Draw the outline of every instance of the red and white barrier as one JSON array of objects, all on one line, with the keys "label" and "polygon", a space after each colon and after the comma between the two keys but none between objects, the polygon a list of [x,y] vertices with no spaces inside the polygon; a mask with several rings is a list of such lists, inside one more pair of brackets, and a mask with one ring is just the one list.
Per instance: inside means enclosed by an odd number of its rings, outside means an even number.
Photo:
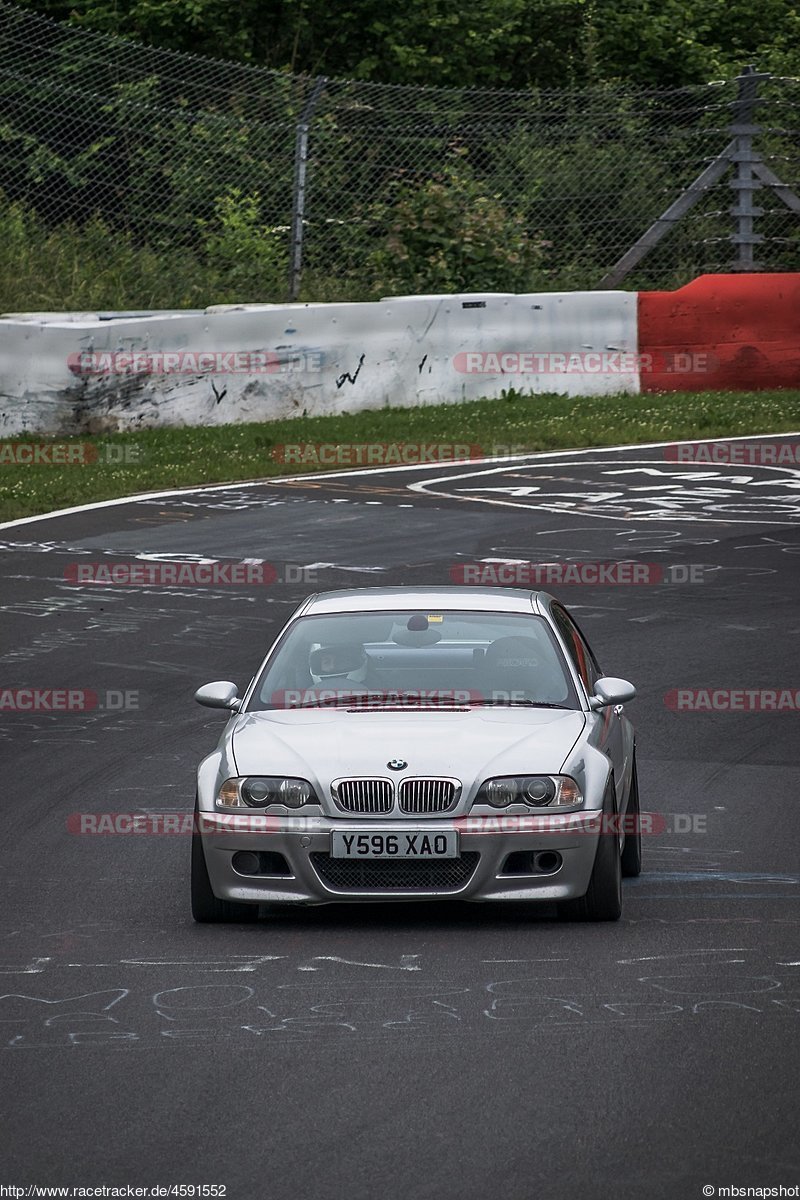
[{"label": "red and white barrier", "polygon": [[800,274],[705,276],[674,292],[492,293],[392,298],[375,303],[217,306],[202,312],[123,314],[19,314],[0,320],[0,435],[85,433],[169,426],[236,423],[495,398],[512,389],[527,394],[605,395],[624,392],[800,387]]}]

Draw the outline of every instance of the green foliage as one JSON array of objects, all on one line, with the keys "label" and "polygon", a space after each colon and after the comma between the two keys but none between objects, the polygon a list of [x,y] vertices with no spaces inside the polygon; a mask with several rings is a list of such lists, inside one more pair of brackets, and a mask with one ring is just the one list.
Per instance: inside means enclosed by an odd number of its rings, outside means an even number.
[{"label": "green foliage", "polygon": [[508,211],[498,195],[486,194],[485,186],[473,179],[464,163],[449,166],[437,177],[418,184],[404,179],[393,188],[390,198],[375,205],[372,216],[376,223],[387,228],[383,247],[373,252],[368,261],[368,269],[381,279],[388,292],[532,291],[534,270],[542,257],[542,246],[527,233],[522,213]]},{"label": "green foliage", "polygon": [[1,312],[203,307],[213,303],[270,302],[284,299],[286,284],[285,238],[260,223],[257,197],[230,193],[218,199],[215,218],[206,224],[199,249],[173,247],[168,252],[137,242],[130,233],[113,230],[97,216],[79,226],[71,222],[47,229],[31,210],[0,195],[0,308]]},{"label": "green foliage", "polygon": [[[329,83],[310,119],[302,300],[372,299],[390,292],[591,288],[724,144],[736,85],[676,91],[686,83],[731,76],[749,59],[780,72],[800,69],[800,11],[792,0],[678,0],[420,0],[388,7],[384,0],[349,0],[344,7],[314,0],[32,0],[27,5],[91,30],[134,36],[158,46],[318,74],[397,84],[438,84],[453,89],[375,88],[368,83]],[[29,55],[0,74],[0,183],[9,198],[0,204],[0,300],[4,308],[193,306],[286,298],[296,129],[312,84],[302,76],[172,56],[47,26],[47,57],[33,39]],[[651,253],[625,286],[670,286],[731,261],[729,191],[723,182]],[[757,146],[793,187],[798,184],[791,124],[800,86],[788,80],[772,86]],[[759,219],[764,265],[790,271],[800,262],[797,222],[775,202]],[[0,30],[0,50],[18,47],[26,42]],[[465,88],[522,88],[485,97]],[[668,85],[671,91],[645,92],[627,85]]]},{"label": "green foliage", "polygon": [[605,79],[623,79],[647,85],[680,86],[736,74],[742,66],[754,61],[762,70],[797,74],[800,69],[800,13],[794,0],[714,0],[614,0],[614,4],[596,0],[594,21],[597,73]]},{"label": "green foliage", "polygon": [[219,280],[223,294],[217,294],[217,303],[243,302],[266,295],[281,297],[285,291],[288,266],[287,238],[285,229],[271,229],[261,222],[259,194],[243,195],[239,188],[232,188],[215,203],[215,221],[204,224],[204,242],[206,259],[211,276]]},{"label": "green foliage", "polygon": [[746,62],[755,60],[764,69],[793,74],[800,72],[800,10],[793,0],[638,0],[458,0],[408,0],[400,6],[380,0],[350,0],[344,5],[327,0],[162,0],[27,0],[28,6],[88,28],[138,38],[153,45],[300,72],[389,83],[469,87],[562,87],[606,79],[672,87],[730,75]]}]

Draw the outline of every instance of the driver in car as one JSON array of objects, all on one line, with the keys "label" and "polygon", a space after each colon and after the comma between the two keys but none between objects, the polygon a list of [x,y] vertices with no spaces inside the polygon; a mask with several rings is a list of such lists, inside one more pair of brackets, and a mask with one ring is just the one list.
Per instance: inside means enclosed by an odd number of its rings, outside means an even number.
[{"label": "driver in car", "polygon": [[369,657],[362,645],[354,643],[342,643],[342,644],[319,647],[311,651],[309,657],[309,671],[315,684],[348,691],[355,685],[358,692],[374,690],[377,686]]}]

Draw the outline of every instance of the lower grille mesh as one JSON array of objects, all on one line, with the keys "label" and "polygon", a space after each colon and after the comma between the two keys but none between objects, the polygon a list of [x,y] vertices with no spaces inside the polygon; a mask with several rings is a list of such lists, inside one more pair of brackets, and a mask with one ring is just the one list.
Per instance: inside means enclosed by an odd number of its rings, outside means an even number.
[{"label": "lower grille mesh", "polygon": [[313,866],[323,883],[336,890],[414,890],[435,891],[458,890],[466,884],[474,872],[479,859],[478,852],[463,852],[460,858],[452,859],[361,860],[332,858],[328,853],[312,852],[310,858]]}]

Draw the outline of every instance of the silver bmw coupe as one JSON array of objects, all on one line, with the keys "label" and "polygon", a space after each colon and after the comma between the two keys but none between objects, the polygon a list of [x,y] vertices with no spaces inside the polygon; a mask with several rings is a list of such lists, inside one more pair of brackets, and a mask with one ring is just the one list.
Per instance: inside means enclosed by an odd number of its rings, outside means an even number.
[{"label": "silver bmw coupe", "polygon": [[636,693],[632,684],[603,674],[584,636],[564,607],[549,594],[514,589],[397,587],[334,591],[311,596],[293,613],[242,696],[230,681],[206,684],[194,694],[200,704],[228,711],[230,717],[217,746],[199,765],[191,863],[192,913],[199,922],[251,920],[262,904],[444,899],[553,903],[562,918],[615,921],[622,912],[622,877],[640,874],[641,832],[633,729],[622,708]]}]

